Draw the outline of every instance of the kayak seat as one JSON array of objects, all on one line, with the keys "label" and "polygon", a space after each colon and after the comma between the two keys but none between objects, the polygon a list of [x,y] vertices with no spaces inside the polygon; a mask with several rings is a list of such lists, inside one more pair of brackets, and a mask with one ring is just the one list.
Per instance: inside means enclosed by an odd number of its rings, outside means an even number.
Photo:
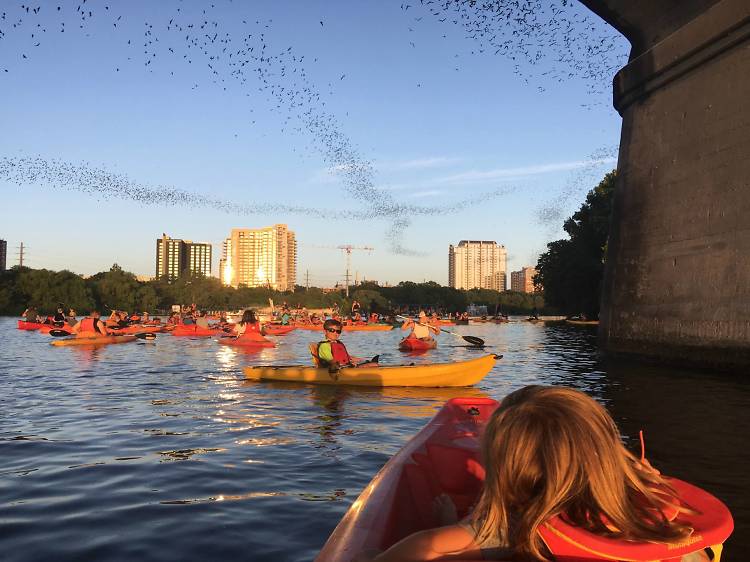
[{"label": "kayak seat", "polygon": [[320,367],[321,365],[320,358],[319,360],[318,353],[318,344],[313,342],[309,344],[309,350],[312,356],[313,362],[316,367]]}]

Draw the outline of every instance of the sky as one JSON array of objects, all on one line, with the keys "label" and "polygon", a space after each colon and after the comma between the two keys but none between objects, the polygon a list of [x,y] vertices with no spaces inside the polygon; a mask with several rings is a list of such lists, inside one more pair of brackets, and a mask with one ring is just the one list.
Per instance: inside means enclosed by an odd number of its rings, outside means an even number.
[{"label": "sky", "polygon": [[[432,280],[448,284],[448,246],[465,239],[494,240],[508,249],[508,272],[533,264],[548,242],[563,237],[562,221],[579,207],[585,196],[615,164],[622,120],[611,106],[611,76],[627,61],[628,43],[577,2],[566,8],[564,32],[543,21],[531,28],[486,19],[471,8],[451,12],[460,2],[367,0],[189,1],[58,0],[51,2],[6,0],[0,6],[0,237],[8,241],[9,265],[17,263],[17,246],[25,243],[25,265],[93,274],[115,263],[139,275],[154,275],[156,239],[162,235],[214,243],[214,274],[218,272],[220,244],[233,228],[256,228],[286,222],[298,239],[298,282],[328,287],[343,279],[346,260],[337,245],[373,246],[373,251],[354,251],[351,268],[362,278],[388,282]],[[550,15],[563,3],[539,2]]]}]

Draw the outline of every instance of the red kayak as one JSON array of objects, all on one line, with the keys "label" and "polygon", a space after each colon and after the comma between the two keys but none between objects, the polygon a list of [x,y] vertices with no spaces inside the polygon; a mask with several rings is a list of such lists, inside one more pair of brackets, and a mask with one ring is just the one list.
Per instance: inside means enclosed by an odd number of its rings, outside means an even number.
[{"label": "red kayak", "polygon": [[[422,430],[413,437],[377,474],[352,505],[331,535],[318,556],[315,562],[350,562],[364,550],[383,551],[411,533],[439,526],[432,509],[433,499],[443,493],[449,495],[455,504],[460,518],[466,516],[481,490],[484,474],[479,455],[479,440],[485,424],[499,403],[489,398],[454,398],[449,401]],[[690,539],[678,545],[626,541],[598,536],[566,524],[558,516],[543,524],[541,535],[556,559],[574,562],[638,560],[679,562],[682,556],[711,547],[718,561],[722,544],[733,530],[732,518],[726,506],[713,496],[694,486],[676,479],[668,480],[680,495],[680,499],[698,513],[687,516],[688,522],[695,530]]]},{"label": "red kayak", "polygon": [[427,340],[420,339],[415,337],[409,337],[402,339],[399,343],[399,350],[404,351],[422,351],[437,348],[437,341],[431,338]]},{"label": "red kayak", "polygon": [[37,330],[46,325],[42,323],[29,322],[18,320],[18,329],[22,330],[31,331]]},{"label": "red kayak", "polygon": [[170,332],[174,336],[183,336],[202,337],[219,336],[225,334],[224,330],[212,328],[201,328],[196,325],[193,324],[189,325],[178,325]]},{"label": "red kayak", "polygon": [[264,333],[268,335],[278,336],[285,335],[295,330],[297,326],[287,325],[271,324],[267,324],[263,326]]},{"label": "red kayak", "polygon": [[230,336],[221,337],[217,340],[220,344],[234,346],[254,348],[267,347],[276,347],[275,343],[263,337],[256,333],[254,333],[250,336],[246,334],[240,337]]}]

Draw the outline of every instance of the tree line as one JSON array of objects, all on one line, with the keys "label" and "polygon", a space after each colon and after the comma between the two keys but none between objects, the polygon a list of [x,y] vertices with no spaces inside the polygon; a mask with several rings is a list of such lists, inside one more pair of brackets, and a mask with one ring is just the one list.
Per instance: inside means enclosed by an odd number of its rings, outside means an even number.
[{"label": "tree line", "polygon": [[444,312],[464,312],[469,304],[486,305],[489,313],[528,314],[535,310],[545,312],[543,295],[508,291],[503,292],[481,289],[466,291],[443,286],[434,282],[416,283],[407,281],[388,287],[366,282],[350,289],[350,299],[345,298],[344,290],[324,291],[319,288],[297,286],[294,291],[281,292],[262,287],[226,287],[216,278],[186,275],[175,280],[159,279],[148,281],[138,281],[135,275],[114,264],[109,270],[86,278],[66,270],[56,271],[16,266],[0,274],[0,315],[19,315],[28,305],[34,305],[42,313],[53,313],[60,304],[66,309],[72,308],[82,315],[95,308],[105,314],[114,309],[135,312],[165,313],[175,304],[196,304],[201,310],[238,310],[250,307],[266,307],[270,298],[277,304],[287,303],[291,307],[328,308],[338,304],[341,310],[349,310],[352,300],[357,300],[365,310],[386,313],[409,306],[437,309]]},{"label": "tree line", "polygon": [[566,315],[583,314],[592,319],[598,318],[607,245],[616,175],[616,170],[606,175],[596,187],[587,194],[586,199],[578,211],[566,220],[563,227],[569,237],[549,243],[546,252],[540,255],[534,283],[544,288],[545,302]]}]

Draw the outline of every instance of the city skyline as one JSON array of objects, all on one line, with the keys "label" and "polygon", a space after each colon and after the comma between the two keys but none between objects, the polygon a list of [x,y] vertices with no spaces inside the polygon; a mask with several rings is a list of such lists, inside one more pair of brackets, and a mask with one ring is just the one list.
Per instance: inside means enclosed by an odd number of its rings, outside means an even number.
[{"label": "city skyline", "polygon": [[[374,247],[373,255],[352,257],[352,269],[362,277],[394,282],[403,277],[448,283],[444,262],[445,246],[461,238],[502,240],[510,250],[507,264],[514,270],[535,261],[547,242],[563,236],[562,223],[615,163],[621,118],[610,106],[608,80],[598,98],[576,80],[559,82],[540,75],[529,85],[520,75],[536,69],[477,49],[462,31],[425,16],[418,24],[412,20],[419,5],[404,13],[398,5],[311,1],[289,11],[282,2],[255,6],[219,3],[212,16],[234,41],[262,28],[268,51],[283,59],[287,71],[274,67],[274,92],[307,91],[322,130],[314,129],[254,76],[239,84],[228,75],[216,76],[203,59],[187,63],[169,28],[170,12],[181,4],[166,0],[158,8],[139,0],[117,7],[63,33],[47,33],[38,46],[28,45],[26,30],[8,29],[3,39],[0,79],[5,98],[0,117],[8,134],[0,137],[0,185],[4,200],[0,218],[10,248],[26,243],[28,265],[90,274],[108,267],[113,243],[122,250],[117,262],[133,273],[153,275],[153,255],[139,251],[165,230],[177,238],[207,241],[218,248],[233,225],[293,224],[300,241],[298,266],[318,286],[344,281],[345,259],[320,246],[358,245]],[[145,20],[163,37],[149,64],[127,41],[141,32]],[[86,219],[128,224],[92,238],[85,227],[67,228],[61,237],[55,228],[61,213],[72,226]],[[612,55],[614,65],[627,57],[627,43],[623,39]],[[59,15],[43,9],[34,19],[49,26]],[[569,8],[581,18],[589,18],[583,6]],[[339,139],[339,152],[326,145],[327,139]],[[606,25],[592,19],[591,25],[606,34]],[[360,21],[371,22],[366,33],[358,32]],[[291,81],[303,71],[307,84]],[[70,254],[70,248],[86,247],[86,253]],[[108,20],[123,15],[114,29]],[[183,6],[188,19],[196,9]]]}]

